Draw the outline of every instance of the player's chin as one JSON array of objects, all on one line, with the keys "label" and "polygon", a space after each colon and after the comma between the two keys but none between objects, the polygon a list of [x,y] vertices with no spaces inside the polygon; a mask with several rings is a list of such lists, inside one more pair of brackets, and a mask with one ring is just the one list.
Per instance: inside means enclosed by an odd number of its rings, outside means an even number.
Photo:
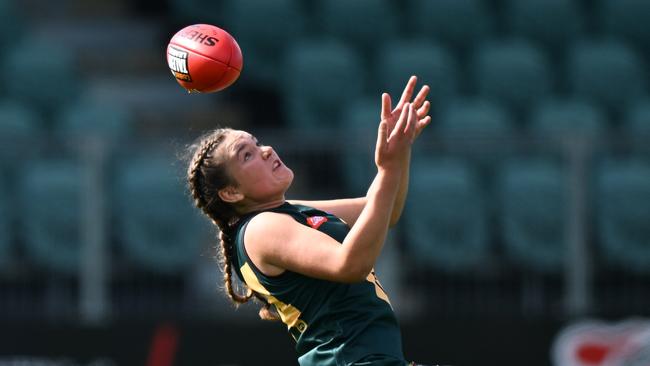
[{"label": "player's chin", "polygon": [[281,179],[287,183],[288,187],[292,182],[294,178],[294,174],[292,170],[289,168],[285,166],[281,167],[281,171],[277,172],[281,178]]}]

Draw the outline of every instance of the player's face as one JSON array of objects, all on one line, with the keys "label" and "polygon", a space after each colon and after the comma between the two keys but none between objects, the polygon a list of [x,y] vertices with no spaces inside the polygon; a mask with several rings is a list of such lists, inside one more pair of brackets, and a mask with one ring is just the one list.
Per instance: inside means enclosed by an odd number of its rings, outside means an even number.
[{"label": "player's face", "polygon": [[284,199],[284,195],[293,180],[294,174],[280,159],[272,147],[260,144],[255,137],[245,131],[233,131],[227,137],[225,143],[228,170],[231,176],[238,184],[237,190],[244,195],[246,200],[253,204],[262,203],[279,199]]}]

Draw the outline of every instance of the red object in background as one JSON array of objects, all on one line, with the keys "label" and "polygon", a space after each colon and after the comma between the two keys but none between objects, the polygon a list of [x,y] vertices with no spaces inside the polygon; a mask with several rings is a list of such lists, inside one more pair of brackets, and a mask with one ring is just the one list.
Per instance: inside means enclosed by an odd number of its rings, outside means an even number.
[{"label": "red object in background", "polygon": [[147,361],[146,366],[173,366],[178,346],[178,331],[174,326],[166,324],[158,327],[155,331],[152,340]]},{"label": "red object in background", "polygon": [[197,92],[208,93],[222,90],[231,85],[239,78],[243,65],[243,58],[241,50],[235,39],[226,31],[213,25],[205,24],[195,24],[183,28],[174,35],[167,46],[167,61],[170,70],[180,85],[190,92]]},{"label": "red object in background", "polygon": [[577,355],[578,359],[586,365],[600,365],[605,359],[611,349],[609,345],[593,343],[586,343],[581,345],[580,345],[577,351]]}]

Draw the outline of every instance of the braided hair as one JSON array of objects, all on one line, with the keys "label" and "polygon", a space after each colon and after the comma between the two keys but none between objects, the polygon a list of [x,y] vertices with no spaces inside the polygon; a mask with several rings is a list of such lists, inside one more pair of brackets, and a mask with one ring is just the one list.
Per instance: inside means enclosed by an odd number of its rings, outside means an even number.
[{"label": "braided hair", "polygon": [[228,128],[219,128],[203,136],[195,143],[189,146],[191,157],[187,173],[188,184],[190,193],[196,207],[200,209],[219,229],[220,254],[218,258],[223,274],[226,293],[235,305],[246,303],[254,297],[264,305],[259,313],[261,318],[267,320],[279,320],[278,314],[271,310],[270,304],[260,295],[248,288],[244,295],[237,293],[233,285],[232,274],[235,229],[239,216],[232,205],[219,199],[218,190],[237,183],[229,175],[225,166],[225,161],[218,152],[220,146],[232,129]]}]

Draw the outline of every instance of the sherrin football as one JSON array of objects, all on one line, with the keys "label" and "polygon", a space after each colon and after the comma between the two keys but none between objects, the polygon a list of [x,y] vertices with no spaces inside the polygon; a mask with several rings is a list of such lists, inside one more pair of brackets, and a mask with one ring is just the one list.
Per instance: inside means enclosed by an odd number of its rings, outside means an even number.
[{"label": "sherrin football", "polygon": [[212,93],[222,90],[233,84],[239,78],[243,65],[243,59],[241,50],[235,39],[226,31],[216,26],[207,24],[194,24],[186,27],[177,32],[171,39],[167,47],[167,60],[170,71],[180,85],[190,92]]}]

